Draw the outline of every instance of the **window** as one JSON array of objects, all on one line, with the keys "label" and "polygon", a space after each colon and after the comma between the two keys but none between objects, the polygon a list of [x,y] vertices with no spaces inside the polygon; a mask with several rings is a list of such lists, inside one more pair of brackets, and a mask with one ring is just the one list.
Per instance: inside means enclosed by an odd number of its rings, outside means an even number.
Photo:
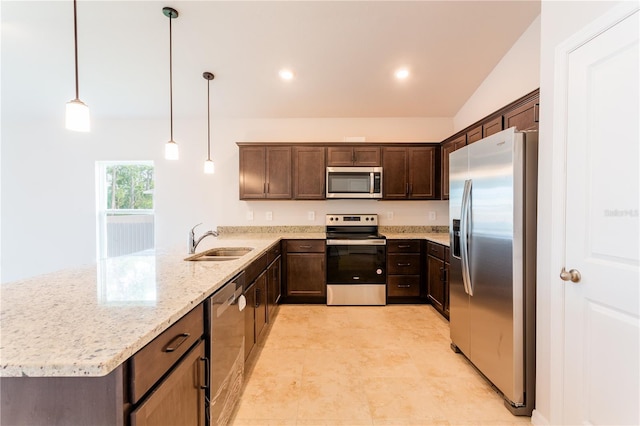
[{"label": "window", "polygon": [[154,248],[154,166],[152,161],[141,161],[139,162],[98,162],[96,166],[97,182],[97,209],[98,213],[97,224],[97,256],[99,260],[152,249]]}]

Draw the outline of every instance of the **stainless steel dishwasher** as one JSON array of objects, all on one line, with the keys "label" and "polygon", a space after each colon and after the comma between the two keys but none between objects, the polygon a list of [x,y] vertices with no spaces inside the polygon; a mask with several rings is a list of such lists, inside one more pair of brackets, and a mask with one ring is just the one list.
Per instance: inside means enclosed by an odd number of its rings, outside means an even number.
[{"label": "stainless steel dishwasher", "polygon": [[209,394],[207,398],[209,424],[215,426],[228,424],[234,409],[240,397],[243,383],[244,371],[244,347],[245,343],[244,330],[244,315],[243,310],[246,305],[246,300],[242,294],[244,285],[244,271],[227,283],[210,298],[210,303],[207,304],[207,312],[210,325],[208,355],[210,362],[210,379]]}]

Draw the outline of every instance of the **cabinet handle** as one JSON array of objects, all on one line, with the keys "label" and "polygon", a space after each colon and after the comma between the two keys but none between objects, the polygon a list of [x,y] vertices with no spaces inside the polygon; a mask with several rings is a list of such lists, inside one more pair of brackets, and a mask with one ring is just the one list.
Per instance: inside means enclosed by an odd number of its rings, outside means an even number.
[{"label": "cabinet handle", "polygon": [[300,245],[299,248],[302,249],[311,249],[311,245]]},{"label": "cabinet handle", "polygon": [[409,195],[409,183],[406,183],[405,191],[405,195]]},{"label": "cabinet handle", "polygon": [[260,301],[261,293],[260,289],[256,289],[255,292],[255,308],[258,308],[260,305]]},{"label": "cabinet handle", "polygon": [[538,123],[539,121],[539,103],[535,103],[537,104],[534,104],[534,122]]},{"label": "cabinet handle", "polygon": [[205,372],[204,385],[200,385],[200,389],[208,389],[210,386],[210,362],[208,358],[206,357],[202,357],[201,356],[200,361],[204,361],[204,366],[205,366],[204,370]]},{"label": "cabinet handle", "polygon": [[[190,335],[190,333],[181,333],[172,339],[169,343],[165,348],[164,351],[168,353],[175,351],[178,347],[186,341]],[[178,343],[174,346],[172,345],[175,341],[176,342]]]},{"label": "cabinet handle", "polygon": [[440,268],[439,267],[440,273],[440,281],[445,282],[446,280],[446,272],[444,267]]},{"label": "cabinet handle", "polygon": [[402,267],[411,266],[411,263],[397,263],[398,268],[399,267]]},{"label": "cabinet handle", "polygon": [[403,244],[405,245],[399,245],[396,247],[401,248],[408,248],[412,247],[408,244]]},{"label": "cabinet handle", "polygon": [[266,184],[266,192],[268,195],[270,188],[269,182],[268,181]]},{"label": "cabinet handle", "polygon": [[409,284],[398,284],[397,287],[400,288],[409,288],[412,286]]}]

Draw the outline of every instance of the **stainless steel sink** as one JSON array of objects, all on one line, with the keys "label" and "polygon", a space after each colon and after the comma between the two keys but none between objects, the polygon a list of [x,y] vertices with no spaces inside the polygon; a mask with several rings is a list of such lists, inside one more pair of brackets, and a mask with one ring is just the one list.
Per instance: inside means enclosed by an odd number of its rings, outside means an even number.
[{"label": "stainless steel sink", "polygon": [[239,259],[242,256],[252,251],[254,248],[244,247],[220,247],[207,250],[203,252],[195,254],[184,259],[188,261],[227,261]]}]

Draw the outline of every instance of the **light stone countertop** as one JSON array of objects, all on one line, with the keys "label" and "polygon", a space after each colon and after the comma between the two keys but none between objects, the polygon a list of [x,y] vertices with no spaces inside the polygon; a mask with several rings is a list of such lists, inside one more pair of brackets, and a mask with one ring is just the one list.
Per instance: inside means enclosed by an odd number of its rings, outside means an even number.
[{"label": "light stone countertop", "polygon": [[[103,376],[108,374],[216,291],[274,244],[283,239],[325,239],[325,234],[319,232],[223,234],[217,238],[206,238],[199,246],[197,252],[217,247],[253,247],[252,251],[236,260],[217,262],[188,262],[183,259],[188,256],[184,248],[149,251],[104,260],[95,265],[60,271],[0,285],[0,377],[18,377]],[[390,239],[425,239],[449,246],[448,233],[384,233]]]},{"label": "light stone countertop", "polygon": [[450,238],[448,233],[429,233],[411,232],[403,233],[383,232],[387,239],[424,239],[449,247],[450,245]]}]

